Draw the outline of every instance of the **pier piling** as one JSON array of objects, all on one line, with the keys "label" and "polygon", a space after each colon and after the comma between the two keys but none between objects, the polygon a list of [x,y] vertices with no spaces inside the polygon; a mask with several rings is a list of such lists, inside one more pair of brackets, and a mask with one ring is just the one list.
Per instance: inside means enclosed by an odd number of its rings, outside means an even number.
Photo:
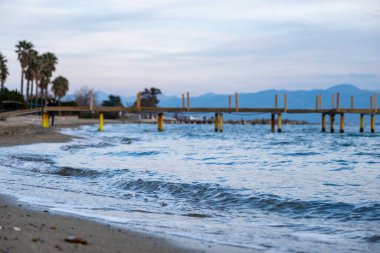
[{"label": "pier piling", "polygon": [[371,114],[371,133],[375,133],[375,114]]},{"label": "pier piling", "polygon": [[219,132],[223,132],[223,113],[220,113],[219,116]]},{"label": "pier piling", "polygon": [[322,132],[325,132],[326,130],[326,115],[324,112],[322,115]]},{"label": "pier piling", "polygon": [[330,132],[333,133],[334,131],[335,116],[334,114],[330,114]]},{"label": "pier piling", "polygon": [[364,132],[364,114],[360,114],[360,131],[361,133]]},{"label": "pier piling", "polygon": [[345,122],[344,121],[344,113],[341,113],[340,116],[340,133],[344,133]]},{"label": "pier piling", "polygon": [[274,133],[275,131],[275,115],[273,112],[271,115],[271,132]]},{"label": "pier piling", "polygon": [[282,116],[280,112],[278,115],[277,123],[278,131],[280,134],[282,131]]},{"label": "pier piling", "polygon": [[158,114],[157,122],[158,126],[158,131],[162,132],[164,129],[164,116],[162,112],[161,112],[159,113]]},{"label": "pier piling", "polygon": [[219,126],[218,128],[219,120],[218,113],[215,113],[214,124],[214,128],[215,132],[218,132]]},{"label": "pier piling", "polygon": [[105,113],[101,112],[99,114],[99,131],[103,131],[104,129],[104,114]]}]

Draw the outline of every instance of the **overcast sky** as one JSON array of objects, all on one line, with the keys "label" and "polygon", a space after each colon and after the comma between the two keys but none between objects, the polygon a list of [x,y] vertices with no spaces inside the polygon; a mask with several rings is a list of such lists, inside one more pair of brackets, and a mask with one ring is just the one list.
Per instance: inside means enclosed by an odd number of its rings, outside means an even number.
[{"label": "overcast sky", "polygon": [[351,83],[365,89],[380,89],[380,0],[183,0],[45,0],[0,0],[0,51],[8,57],[10,73],[6,86],[18,89],[20,81],[20,68],[15,51],[15,44],[20,40],[31,40],[39,52],[52,51],[58,56],[59,62],[55,75],[64,75],[69,79],[72,92],[84,85],[108,92],[129,96],[148,86],[158,86],[167,95],[179,95],[187,91],[193,94],[214,93],[251,92],[267,89],[302,89],[323,88],[342,83]]}]

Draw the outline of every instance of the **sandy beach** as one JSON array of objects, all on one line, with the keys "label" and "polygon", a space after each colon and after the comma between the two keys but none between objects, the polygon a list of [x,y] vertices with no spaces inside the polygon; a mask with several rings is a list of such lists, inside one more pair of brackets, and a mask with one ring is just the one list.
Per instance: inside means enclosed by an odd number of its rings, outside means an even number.
[{"label": "sandy beach", "polygon": [[[48,210],[27,204],[18,202],[10,197],[0,195],[0,252],[96,252],[200,252],[203,250],[192,250],[181,248],[172,244],[165,239],[159,238],[155,238],[149,235],[135,232],[118,229],[105,224],[98,223],[81,218],[58,214],[52,214]],[[74,127],[83,124],[96,124],[97,120],[80,120],[71,117],[63,118],[57,118],[55,127],[44,129],[40,126],[40,118],[36,116],[30,116],[28,117],[11,118],[4,121],[0,122],[0,147],[47,142],[65,142],[70,141],[73,137],[56,132],[60,127]]]}]

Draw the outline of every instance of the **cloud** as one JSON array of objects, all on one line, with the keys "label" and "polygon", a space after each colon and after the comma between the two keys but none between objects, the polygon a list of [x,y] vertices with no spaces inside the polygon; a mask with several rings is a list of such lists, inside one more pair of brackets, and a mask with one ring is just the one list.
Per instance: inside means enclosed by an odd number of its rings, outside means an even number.
[{"label": "cloud", "polygon": [[[19,67],[13,47],[19,39],[32,40],[39,52],[52,51],[58,55],[59,63],[57,74],[66,75],[74,86],[85,84],[112,92],[133,93],[148,85],[158,84],[166,93],[173,94],[189,90],[196,94],[211,91],[232,92],[236,90],[247,91],[276,87],[289,88],[298,87],[300,83],[327,86],[349,80],[360,82],[367,87],[376,87],[380,79],[376,74],[380,68],[378,44],[380,40],[380,3],[376,0],[337,0],[333,1],[319,0],[269,0],[265,1],[253,0],[202,0],[149,0],[131,1],[113,0],[105,2],[98,0],[56,1],[50,0],[17,0],[0,2],[0,35],[0,50],[8,56],[11,74],[8,83],[16,88],[19,81]],[[352,73],[360,74],[353,79]],[[363,75],[375,75],[370,78]]]}]

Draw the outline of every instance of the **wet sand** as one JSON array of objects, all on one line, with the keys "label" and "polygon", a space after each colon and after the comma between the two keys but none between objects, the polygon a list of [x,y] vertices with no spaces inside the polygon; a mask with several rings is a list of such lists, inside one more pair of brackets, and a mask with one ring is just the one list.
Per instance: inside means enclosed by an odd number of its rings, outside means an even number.
[{"label": "wet sand", "polygon": [[91,253],[100,252],[185,252],[202,252],[200,251],[183,249],[173,245],[165,239],[152,237],[147,234],[139,233],[115,228],[107,225],[86,220],[80,218],[51,213],[47,210],[34,208],[27,204],[19,203],[8,197],[0,195],[0,252],[39,252],[87,252]]}]

